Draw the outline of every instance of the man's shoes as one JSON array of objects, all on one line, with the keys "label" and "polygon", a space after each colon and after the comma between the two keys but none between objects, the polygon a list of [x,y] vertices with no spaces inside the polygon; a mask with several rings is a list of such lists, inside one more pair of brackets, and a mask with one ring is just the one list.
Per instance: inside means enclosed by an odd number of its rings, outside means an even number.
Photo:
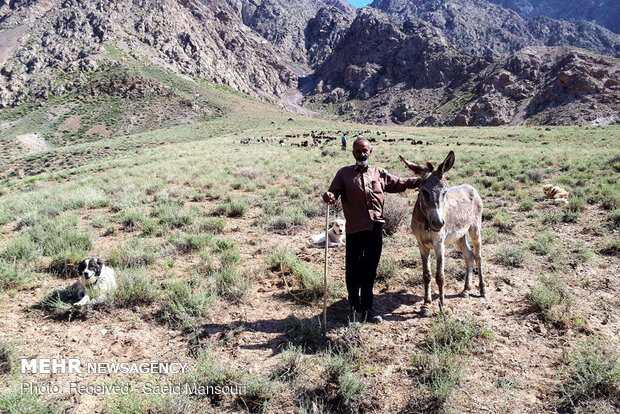
[{"label": "man's shoes", "polygon": [[364,312],[364,316],[363,320],[366,322],[375,323],[381,323],[383,320],[380,314],[371,309]]}]

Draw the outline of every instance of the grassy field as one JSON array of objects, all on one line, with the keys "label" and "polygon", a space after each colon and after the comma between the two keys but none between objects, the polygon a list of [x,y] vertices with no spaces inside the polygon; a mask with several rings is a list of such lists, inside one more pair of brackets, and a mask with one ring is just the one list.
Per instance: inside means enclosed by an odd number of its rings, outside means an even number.
[{"label": "grassy field", "polygon": [[[0,198],[0,413],[55,413],[76,405],[76,413],[289,412],[307,413],[330,412],[617,412],[619,405],[620,259],[620,127],[407,128],[359,125],[299,117],[207,84],[188,91],[218,110],[216,115],[193,119],[191,123],[131,133],[112,121],[119,102],[99,103],[98,122],[122,130],[118,135],[86,137],[85,124],[47,141],[50,147],[27,153],[9,151],[13,136],[35,132],[53,138],[68,117],[88,114],[92,107],[77,99],[64,114],[36,126],[50,106],[3,113],[0,137],[4,146]],[[340,150],[338,140],[325,141],[318,147],[296,147],[312,130],[338,137],[339,131],[360,132],[377,140],[371,162],[399,175],[408,175],[397,155],[411,160],[440,162],[451,148],[456,152],[456,164],[447,177],[451,184],[469,183],[476,187],[484,200],[483,253],[490,298],[457,298],[465,275],[465,262],[454,247],[449,248],[446,269],[448,315],[418,316],[423,290],[418,248],[407,227],[416,192],[389,196],[386,208],[394,234],[386,238],[376,291],[377,310],[386,315],[383,325],[352,325],[338,309],[329,310],[327,339],[321,338],[320,310],[293,300],[286,284],[302,300],[318,301],[322,293],[322,251],[304,248],[307,236],[323,231],[324,207],[319,197],[339,167],[353,163],[351,154]],[[77,356],[84,361],[181,361],[189,364],[189,372],[175,377],[19,375],[18,359]],[[104,304],[78,310],[68,304],[66,287],[74,281],[76,262],[87,256],[99,257],[115,268],[120,285],[118,293]],[[128,396],[75,395],[35,396],[18,392],[21,381],[67,383],[132,383],[136,387]],[[145,383],[187,382],[208,385],[245,384],[244,395],[144,395],[139,386]],[[330,304],[344,307],[344,250],[330,251]],[[541,188],[544,183],[559,185],[572,192],[567,205],[544,201]],[[286,135],[299,135],[280,146],[277,142]],[[68,103],[50,103],[58,109]]]}]

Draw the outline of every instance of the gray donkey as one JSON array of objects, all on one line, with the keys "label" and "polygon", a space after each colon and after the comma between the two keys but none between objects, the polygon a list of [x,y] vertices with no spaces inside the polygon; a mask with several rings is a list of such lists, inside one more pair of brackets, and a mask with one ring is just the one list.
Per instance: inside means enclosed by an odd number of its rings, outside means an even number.
[{"label": "gray donkey", "polygon": [[[424,166],[412,163],[400,156],[400,158],[421,180],[419,195],[413,210],[411,229],[417,240],[421,256],[425,289],[424,304],[421,310],[422,316],[428,316],[430,312],[429,308],[432,300],[430,285],[431,278],[430,257],[430,250],[434,249],[437,263],[436,270],[436,279],[439,289],[439,300],[440,310],[444,311],[444,268],[445,246],[455,242],[463,254],[467,267],[467,272],[462,297],[468,297],[473,269],[474,259],[478,268],[480,293],[482,297],[487,298],[481,263],[481,243],[482,201],[478,193],[472,186],[465,184],[448,187],[443,177],[454,166],[455,156],[451,150],[447,157],[436,169],[428,162]],[[473,253],[469,246],[466,237],[468,232],[473,243]]]}]

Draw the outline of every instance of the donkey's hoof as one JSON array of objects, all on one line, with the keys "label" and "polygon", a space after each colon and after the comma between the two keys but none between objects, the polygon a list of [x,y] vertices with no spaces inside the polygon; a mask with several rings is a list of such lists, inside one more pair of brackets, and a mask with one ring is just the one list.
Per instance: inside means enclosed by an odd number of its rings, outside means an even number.
[{"label": "donkey's hoof", "polygon": [[420,311],[420,315],[423,317],[427,317],[431,316],[431,312],[429,307],[425,306],[423,306]]},{"label": "donkey's hoof", "polygon": [[468,298],[470,296],[468,292],[466,291],[462,291],[459,295],[459,297],[464,298]]},{"label": "donkey's hoof", "polygon": [[481,291],[480,294],[482,298],[487,299],[488,297],[488,295],[486,291]]}]

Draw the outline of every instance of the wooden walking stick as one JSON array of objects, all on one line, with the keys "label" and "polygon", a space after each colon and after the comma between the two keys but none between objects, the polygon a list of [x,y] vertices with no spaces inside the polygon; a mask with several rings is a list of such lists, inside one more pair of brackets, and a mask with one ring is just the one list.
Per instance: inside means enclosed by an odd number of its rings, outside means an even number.
[{"label": "wooden walking stick", "polygon": [[329,226],[329,204],[327,204],[326,212],[325,229],[325,237],[324,260],[324,278],[323,301],[323,337],[326,337],[326,328],[327,318],[326,320],[327,312],[327,280],[328,258],[328,250],[329,240],[328,236]]}]

